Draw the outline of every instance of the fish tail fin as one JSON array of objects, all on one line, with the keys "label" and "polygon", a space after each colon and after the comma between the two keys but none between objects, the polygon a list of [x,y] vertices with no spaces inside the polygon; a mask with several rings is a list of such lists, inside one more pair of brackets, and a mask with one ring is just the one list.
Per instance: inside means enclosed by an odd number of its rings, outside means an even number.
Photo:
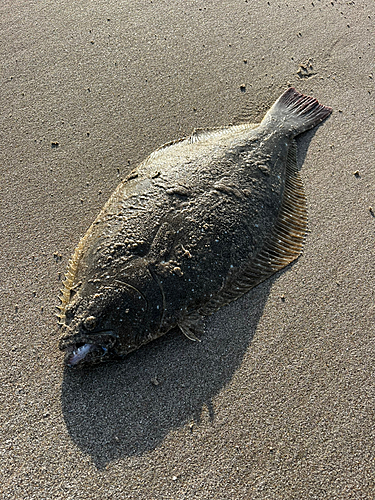
[{"label": "fish tail fin", "polygon": [[332,112],[332,108],[322,105],[314,98],[300,93],[293,88],[288,88],[277,100],[267,113],[262,121],[261,125],[268,127],[270,125],[282,128],[284,132],[285,129],[294,137],[314,127],[329,116]]}]

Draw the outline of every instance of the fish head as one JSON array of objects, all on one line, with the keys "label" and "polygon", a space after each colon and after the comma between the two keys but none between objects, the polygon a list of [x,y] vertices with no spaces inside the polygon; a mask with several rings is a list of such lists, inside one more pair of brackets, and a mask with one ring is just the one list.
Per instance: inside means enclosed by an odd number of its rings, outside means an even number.
[{"label": "fish head", "polygon": [[105,285],[90,291],[90,287],[82,287],[76,291],[64,310],[61,319],[60,326],[62,330],[62,335],[59,345],[60,350],[65,352],[65,364],[72,368],[78,368],[121,358],[147,341],[149,329],[147,325],[147,318],[148,304],[144,295],[135,288],[125,284]]}]

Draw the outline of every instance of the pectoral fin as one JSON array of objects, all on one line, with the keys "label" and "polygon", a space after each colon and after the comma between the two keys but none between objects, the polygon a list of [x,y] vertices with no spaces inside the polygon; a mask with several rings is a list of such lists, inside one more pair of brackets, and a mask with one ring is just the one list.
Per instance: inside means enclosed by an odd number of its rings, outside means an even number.
[{"label": "pectoral fin", "polygon": [[194,311],[194,312],[187,314],[178,324],[179,328],[186,337],[191,340],[201,342],[200,338],[197,336],[203,335],[204,331],[204,323],[203,318],[198,312]]}]

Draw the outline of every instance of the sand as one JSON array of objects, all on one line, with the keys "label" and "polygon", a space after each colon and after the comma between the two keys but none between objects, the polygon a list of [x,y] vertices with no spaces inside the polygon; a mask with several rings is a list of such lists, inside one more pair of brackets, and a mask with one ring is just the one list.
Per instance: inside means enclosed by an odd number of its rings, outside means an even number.
[{"label": "sand", "polygon": [[[0,246],[1,395],[0,492],[1,499],[219,499],[372,499],[375,491],[374,434],[374,279],[375,194],[374,37],[375,5],[373,1],[257,1],[73,0],[3,0],[1,7]],[[64,270],[76,244],[122,177],[158,145],[189,134],[196,127],[220,126],[246,118],[256,122],[289,84],[335,109],[325,124],[299,138],[299,163],[308,198],[310,231],[302,258],[208,320],[202,343],[192,343],[175,331],[130,356],[126,361],[80,373],[64,369],[54,315]]]}]

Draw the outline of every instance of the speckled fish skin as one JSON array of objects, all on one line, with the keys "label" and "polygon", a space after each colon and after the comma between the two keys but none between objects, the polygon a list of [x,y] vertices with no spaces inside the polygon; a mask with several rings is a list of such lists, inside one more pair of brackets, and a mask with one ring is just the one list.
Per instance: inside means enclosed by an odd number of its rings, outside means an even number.
[{"label": "speckled fish skin", "polygon": [[321,122],[331,113],[331,108],[320,105],[315,99],[300,94],[294,89],[288,89],[276,102],[259,125],[246,124],[208,131],[195,131],[191,137],[163,146],[151,155],[119,185],[76,249],[68,268],[60,311],[62,334],[59,348],[66,352],[66,365],[80,367],[122,357],[177,326],[190,338],[195,339],[201,330],[203,318],[241,295],[296,258],[301,252],[306,230],[306,203],[296,164],[296,136]]}]

